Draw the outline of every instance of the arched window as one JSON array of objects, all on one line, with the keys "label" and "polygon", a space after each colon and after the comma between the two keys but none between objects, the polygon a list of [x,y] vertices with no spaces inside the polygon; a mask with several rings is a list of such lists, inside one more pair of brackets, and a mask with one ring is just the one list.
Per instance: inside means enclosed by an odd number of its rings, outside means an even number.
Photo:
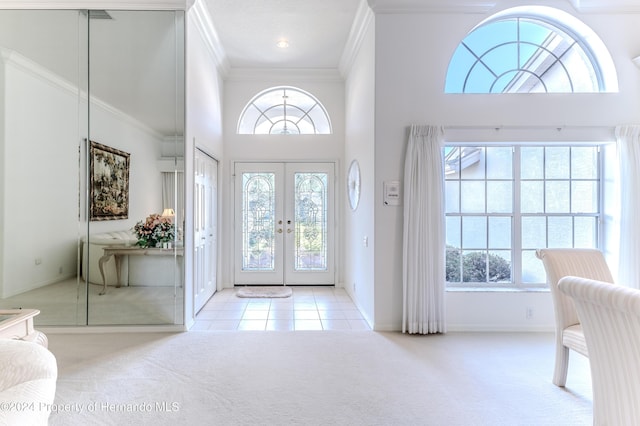
[{"label": "arched window", "polygon": [[241,134],[331,134],[332,130],[329,117],[323,105],[312,95],[298,88],[286,86],[281,86],[268,89],[256,95],[245,107],[240,117],[237,132]]},{"label": "arched window", "polygon": [[494,15],[479,24],[462,40],[450,61],[445,84],[445,93],[529,93],[618,92],[617,79],[612,59],[605,46],[595,33],[583,23],[568,13],[550,7],[534,6],[524,6],[509,9]]}]

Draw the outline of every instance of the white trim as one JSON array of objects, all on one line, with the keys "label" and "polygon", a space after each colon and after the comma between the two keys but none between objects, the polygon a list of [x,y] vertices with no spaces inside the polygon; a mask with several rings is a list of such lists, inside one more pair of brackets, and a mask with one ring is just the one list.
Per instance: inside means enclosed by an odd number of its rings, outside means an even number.
[{"label": "white trim", "polygon": [[230,72],[230,65],[225,51],[213,24],[210,13],[203,0],[196,0],[189,12],[193,19],[196,28],[202,38],[207,49],[217,66],[220,73],[223,78]]},{"label": "white trim", "polygon": [[344,80],[338,69],[333,68],[327,69],[301,68],[283,68],[279,69],[273,68],[232,68],[224,80],[231,81],[265,81],[265,80],[282,82],[287,85],[293,82],[304,81],[306,82],[312,80],[315,82],[343,82]]},{"label": "white trim", "polygon": [[[495,0],[453,0],[447,1],[403,0],[368,0],[369,5],[376,14],[427,13],[486,13],[492,10],[497,6],[499,2]],[[604,0],[569,0],[568,3],[577,11],[581,13],[640,13],[640,4],[635,0],[609,0],[605,2]]]},{"label": "white trim", "polygon": [[117,0],[105,1],[97,0],[93,1],[83,0],[51,1],[13,0],[0,0],[0,9],[49,9],[53,10],[58,9],[107,9],[130,10],[186,10],[193,4],[193,0],[137,0],[133,1],[125,0]]},{"label": "white trim", "polygon": [[427,2],[423,0],[368,0],[369,5],[375,14],[389,14],[420,13],[486,13],[493,9],[496,5],[498,1],[464,0],[453,0],[449,1]]},{"label": "white trim", "polygon": [[360,2],[344,49],[339,62],[339,68],[341,75],[345,78],[349,73],[357,56],[364,39],[367,30],[374,20],[374,14],[367,4],[367,0],[360,0]]},{"label": "white trim", "polygon": [[63,90],[71,93],[74,95],[78,95],[78,87],[66,80],[53,73],[39,64],[11,49],[0,47],[0,55],[2,62],[6,65],[10,65],[17,69],[37,78],[45,81]]},{"label": "white trim", "polygon": [[[122,325],[124,326],[112,325],[107,326],[90,324],[88,325],[56,326],[47,326],[41,325],[36,328],[46,334],[93,334],[116,333],[137,333],[146,332],[150,333],[159,332],[183,332],[188,331],[187,326],[182,324],[170,325],[150,325],[134,326]],[[188,326],[190,328],[193,324]]]},{"label": "white trim", "polygon": [[538,142],[562,142],[567,143],[572,141],[589,142],[610,142],[615,140],[615,126],[583,125],[566,125],[561,124],[557,125],[444,125],[446,143],[473,141],[473,143],[488,142],[502,142],[513,144],[515,140],[523,143]]},{"label": "white trim", "polygon": [[[126,122],[138,128],[144,132],[158,139],[163,139],[164,135],[151,128],[122,111],[115,107],[93,96],[91,98],[91,103],[96,106],[101,108],[105,111]],[[83,92],[83,98],[86,98],[86,94]]]},{"label": "white trim", "polygon": [[447,331],[450,332],[533,332],[537,333],[542,332],[553,332],[555,329],[555,325],[551,324],[538,324],[534,325],[512,324],[499,324],[489,323],[485,324],[471,323],[466,324],[464,323],[447,323]]},{"label": "white trim", "polygon": [[[75,96],[80,96],[83,100],[87,101],[87,95],[86,91],[80,91],[78,87],[72,83],[62,78],[48,69],[15,51],[5,48],[0,47],[0,57],[5,66],[9,65],[36,78],[46,82]],[[117,108],[97,98],[92,96],[91,103],[96,106],[113,115],[119,119],[136,127],[146,133],[158,139],[162,139],[164,136],[136,119]]]},{"label": "white trim", "polygon": [[578,11],[582,13],[619,13],[623,14],[630,13],[640,13],[640,4],[635,0],[621,0],[613,1],[609,0],[605,5],[605,1],[581,0],[570,0],[571,5]]}]

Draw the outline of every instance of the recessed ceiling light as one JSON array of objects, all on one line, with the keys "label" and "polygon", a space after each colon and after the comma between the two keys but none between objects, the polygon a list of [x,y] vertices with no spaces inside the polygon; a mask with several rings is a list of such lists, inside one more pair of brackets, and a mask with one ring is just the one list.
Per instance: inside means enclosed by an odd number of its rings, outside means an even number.
[{"label": "recessed ceiling light", "polygon": [[289,47],[289,43],[288,40],[284,39],[281,39],[276,43],[277,47],[284,49]]}]

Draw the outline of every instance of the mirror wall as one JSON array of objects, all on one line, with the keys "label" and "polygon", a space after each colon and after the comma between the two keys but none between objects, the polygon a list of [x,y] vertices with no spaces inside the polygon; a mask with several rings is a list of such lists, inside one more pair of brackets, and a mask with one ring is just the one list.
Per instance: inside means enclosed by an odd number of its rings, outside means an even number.
[{"label": "mirror wall", "polygon": [[[0,10],[0,128],[1,170],[0,179],[0,241],[0,309],[35,308],[42,311],[35,321],[37,326],[182,324],[183,320],[183,259],[182,232],[184,220],[184,12],[170,11]],[[149,227],[135,226],[151,216]],[[144,239],[148,247],[139,246]]]}]

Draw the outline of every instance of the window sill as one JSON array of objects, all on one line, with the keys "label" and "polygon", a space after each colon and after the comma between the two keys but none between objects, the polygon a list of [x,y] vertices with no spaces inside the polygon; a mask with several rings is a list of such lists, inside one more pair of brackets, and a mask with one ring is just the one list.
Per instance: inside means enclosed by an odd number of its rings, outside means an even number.
[{"label": "window sill", "polygon": [[543,287],[516,288],[492,287],[449,287],[445,289],[448,292],[455,292],[496,293],[548,293],[550,289]]}]

